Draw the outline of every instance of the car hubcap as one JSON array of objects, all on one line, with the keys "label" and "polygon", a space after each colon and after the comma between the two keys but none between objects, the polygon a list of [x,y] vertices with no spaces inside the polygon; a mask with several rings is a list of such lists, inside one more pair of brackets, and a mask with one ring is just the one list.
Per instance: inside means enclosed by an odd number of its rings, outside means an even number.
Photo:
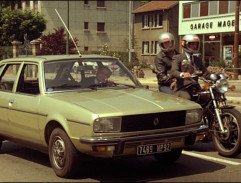
[{"label": "car hubcap", "polygon": [[64,142],[61,137],[57,136],[56,136],[53,143],[52,150],[53,162],[56,168],[61,169],[63,169],[65,161],[65,146]]}]

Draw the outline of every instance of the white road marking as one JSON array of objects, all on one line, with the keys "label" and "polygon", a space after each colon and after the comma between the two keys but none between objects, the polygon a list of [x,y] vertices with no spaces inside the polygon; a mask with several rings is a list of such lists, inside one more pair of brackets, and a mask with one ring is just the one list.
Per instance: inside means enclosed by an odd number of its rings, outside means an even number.
[{"label": "white road marking", "polygon": [[241,163],[236,162],[228,160],[217,158],[212,157],[208,156],[195,153],[191,152],[190,152],[183,150],[182,153],[183,154],[199,158],[213,161],[220,162],[227,164],[236,165],[241,165]]}]

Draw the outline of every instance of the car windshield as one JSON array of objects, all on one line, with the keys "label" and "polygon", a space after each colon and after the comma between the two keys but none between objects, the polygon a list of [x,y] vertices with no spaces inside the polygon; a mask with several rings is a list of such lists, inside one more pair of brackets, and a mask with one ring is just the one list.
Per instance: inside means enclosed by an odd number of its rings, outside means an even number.
[{"label": "car windshield", "polygon": [[119,60],[112,58],[91,59],[83,58],[80,59],[66,60],[62,60],[47,62],[44,63],[44,69],[45,91],[48,92],[74,90],[91,90],[115,88],[117,89],[124,88],[134,88],[142,86],[139,82]]}]

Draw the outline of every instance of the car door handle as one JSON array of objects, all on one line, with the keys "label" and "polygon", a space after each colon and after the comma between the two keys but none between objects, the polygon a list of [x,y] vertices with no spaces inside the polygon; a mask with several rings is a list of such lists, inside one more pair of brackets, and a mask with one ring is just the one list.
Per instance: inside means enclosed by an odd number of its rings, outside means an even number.
[{"label": "car door handle", "polygon": [[9,103],[11,104],[15,101],[13,99],[9,99]]}]

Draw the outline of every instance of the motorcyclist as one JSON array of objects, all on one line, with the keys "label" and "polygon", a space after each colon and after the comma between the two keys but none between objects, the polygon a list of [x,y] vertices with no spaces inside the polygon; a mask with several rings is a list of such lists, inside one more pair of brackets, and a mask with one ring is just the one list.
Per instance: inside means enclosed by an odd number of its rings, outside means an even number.
[{"label": "motorcyclist", "polygon": [[[202,63],[201,59],[199,57],[195,56],[194,55],[194,54],[199,52],[200,44],[200,40],[198,36],[194,34],[189,34],[184,36],[181,43],[184,53],[174,56],[173,59],[171,73],[173,77],[177,79],[177,82],[174,89],[174,95],[188,99],[191,99],[192,94],[197,90],[201,88],[198,82],[198,78],[199,76],[203,76],[204,78],[209,79],[210,75],[210,73],[205,67]],[[198,73],[198,75],[194,75],[194,77],[191,76],[196,73]]]},{"label": "motorcyclist", "polygon": [[160,93],[161,92],[167,93],[169,94],[173,94],[173,90],[171,88],[172,82],[173,84],[173,79],[170,75],[170,73],[172,62],[172,57],[179,53],[174,49],[175,47],[175,41],[174,37],[171,33],[165,32],[166,33],[162,33],[159,37],[159,45],[161,49],[161,50],[157,55],[154,60],[154,64],[156,72],[158,83]]}]

